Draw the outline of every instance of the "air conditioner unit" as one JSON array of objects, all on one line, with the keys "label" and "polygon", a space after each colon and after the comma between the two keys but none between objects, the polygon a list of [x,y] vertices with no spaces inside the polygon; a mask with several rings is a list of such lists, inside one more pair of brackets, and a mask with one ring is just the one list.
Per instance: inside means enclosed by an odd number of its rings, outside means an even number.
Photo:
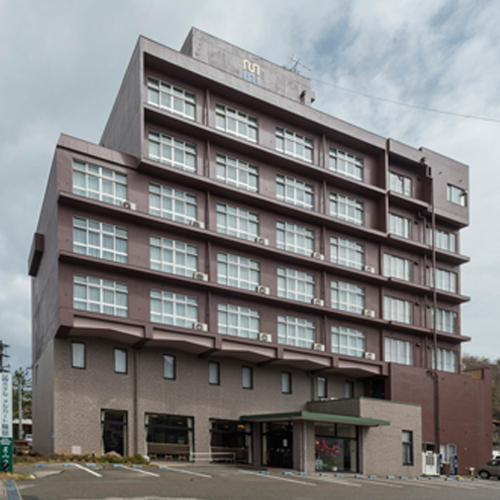
[{"label": "air conditioner unit", "polygon": [[270,288],[262,285],[258,285],[256,288],[257,293],[263,294],[266,295],[270,295]]},{"label": "air conditioner unit", "polygon": [[125,200],[121,202],[121,206],[124,208],[132,210],[136,210],[136,203],[131,202],[127,200]]},{"label": "air conditioner unit", "polygon": [[195,322],[193,328],[196,330],[207,332],[208,330],[208,325],[204,323],[199,322]]},{"label": "air conditioner unit", "polygon": [[192,219],[190,220],[190,224],[193,228],[194,227],[201,229],[204,229],[205,227],[205,226],[204,222]]},{"label": "air conditioner unit", "polygon": [[200,272],[194,272],[193,274],[193,278],[200,281],[208,281],[208,276],[206,273]]},{"label": "air conditioner unit", "polygon": [[324,305],[324,300],[319,298],[313,298],[311,302],[314,305],[323,307]]},{"label": "air conditioner unit", "polygon": [[259,335],[258,337],[260,341],[268,342],[272,342],[272,335],[268,333],[259,333]]},{"label": "air conditioner unit", "polygon": [[374,274],[375,274],[375,268],[371,266],[364,266],[364,270],[367,272]]},{"label": "air conditioner unit", "polygon": [[256,237],[255,240],[256,243],[267,246],[269,245],[269,240],[267,238],[261,237]]},{"label": "air conditioner unit", "polygon": [[369,309],[365,309],[363,312],[364,316],[368,317],[375,318],[375,311]]},{"label": "air conditioner unit", "polygon": [[325,350],[325,344],[315,343],[314,342],[313,347],[314,350],[324,352]]},{"label": "air conditioner unit", "polygon": [[364,355],[365,359],[371,360],[375,360],[376,358],[375,353],[371,352],[365,352]]},{"label": "air conditioner unit", "polygon": [[312,257],[318,260],[324,261],[325,257],[324,255],[318,252],[313,252],[312,255]]}]

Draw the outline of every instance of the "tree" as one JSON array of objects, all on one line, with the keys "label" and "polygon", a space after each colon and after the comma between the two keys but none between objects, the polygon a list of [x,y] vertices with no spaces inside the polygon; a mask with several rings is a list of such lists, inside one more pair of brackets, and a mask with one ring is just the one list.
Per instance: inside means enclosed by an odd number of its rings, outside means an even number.
[{"label": "tree", "polygon": [[22,419],[32,419],[32,385],[30,371],[28,368],[23,368],[21,367],[16,370],[12,377],[13,397],[13,419],[19,418],[19,394],[21,394],[22,406]]}]

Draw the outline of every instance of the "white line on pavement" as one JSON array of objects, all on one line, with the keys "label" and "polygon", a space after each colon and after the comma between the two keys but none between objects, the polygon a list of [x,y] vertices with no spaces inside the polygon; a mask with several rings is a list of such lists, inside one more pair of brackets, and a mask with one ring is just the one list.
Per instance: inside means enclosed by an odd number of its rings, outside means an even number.
[{"label": "white line on pavement", "polygon": [[81,469],[98,477],[102,477],[102,475],[98,473],[80,465],[76,463],[74,463],[74,466]]},{"label": "white line on pavement", "polygon": [[[390,484],[392,483],[385,482],[382,480],[376,479],[378,480],[372,479],[367,479],[363,481],[366,483],[372,483],[389,487],[398,488],[403,488],[403,486],[395,484]],[[394,480],[391,481],[394,482]]]},{"label": "white line on pavement", "polygon": [[362,485],[348,482],[346,480],[334,477],[324,477],[318,476],[320,477],[311,477],[311,479],[323,481],[341,485],[343,486],[356,487],[362,487]]},{"label": "white line on pavement", "polygon": [[209,475],[196,472],[190,471],[185,470],[172,467],[169,467],[169,468],[165,470],[171,471],[178,472],[195,475],[208,478],[209,478],[213,477]]},{"label": "white line on pavement", "polygon": [[140,469],[127,466],[123,465],[123,468],[130,470],[131,470],[148,475],[150,475],[156,477],[161,477],[158,474],[147,471]]},{"label": "white line on pavement", "polygon": [[247,474],[268,478],[285,481],[287,482],[291,482],[303,485],[316,487],[316,484],[287,478],[264,474],[257,473],[246,471],[240,470],[240,472]]}]

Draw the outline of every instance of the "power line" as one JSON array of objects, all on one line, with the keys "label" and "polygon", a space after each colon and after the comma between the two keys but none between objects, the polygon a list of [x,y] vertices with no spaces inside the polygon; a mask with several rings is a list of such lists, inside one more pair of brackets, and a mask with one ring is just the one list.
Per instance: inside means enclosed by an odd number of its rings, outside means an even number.
[{"label": "power line", "polygon": [[482,117],[441,110],[426,107],[388,99],[342,87],[332,83],[327,82],[314,78],[310,78],[310,79],[322,84],[336,88],[340,90],[363,96],[367,98],[415,109],[453,116],[463,118],[471,119],[496,123],[500,123],[500,119],[496,119],[487,117]]}]

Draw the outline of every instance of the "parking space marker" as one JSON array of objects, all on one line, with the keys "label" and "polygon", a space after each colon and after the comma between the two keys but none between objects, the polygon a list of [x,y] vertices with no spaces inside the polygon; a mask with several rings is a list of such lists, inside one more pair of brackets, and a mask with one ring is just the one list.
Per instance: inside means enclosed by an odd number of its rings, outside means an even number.
[{"label": "parking space marker", "polygon": [[78,468],[83,470],[98,477],[102,477],[102,475],[83,466],[79,464],[75,463],[73,465]]},{"label": "parking space marker", "polygon": [[200,476],[200,477],[211,478],[212,476],[205,474],[192,471],[182,470],[184,469],[179,469],[172,467],[168,468],[169,471],[179,472],[189,474]]},{"label": "parking space marker", "polygon": [[132,471],[144,474],[149,475],[156,477],[162,477],[158,474],[133,467],[125,466],[124,464],[123,468],[128,470],[132,470]]},{"label": "parking space marker", "polygon": [[383,481],[385,480],[377,479],[378,480],[373,479],[369,479],[364,481],[367,485],[368,483],[372,484],[376,484],[394,488],[403,488],[403,486],[395,484],[394,485],[394,481],[388,480],[388,482]]},{"label": "parking space marker", "polygon": [[[275,479],[278,480],[295,483],[308,486],[316,486],[316,484],[308,482],[282,477],[271,475],[263,475],[262,477]],[[251,472],[249,471],[239,470],[239,472],[247,474],[259,476],[261,474]]]}]

